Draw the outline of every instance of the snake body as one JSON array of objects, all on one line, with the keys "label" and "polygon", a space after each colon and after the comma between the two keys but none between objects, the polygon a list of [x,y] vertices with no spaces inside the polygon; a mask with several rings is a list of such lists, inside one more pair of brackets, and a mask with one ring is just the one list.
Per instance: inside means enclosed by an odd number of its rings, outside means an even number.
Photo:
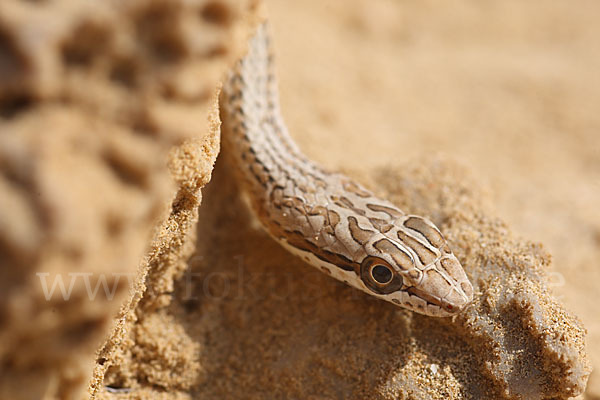
[{"label": "snake body", "polygon": [[328,172],[306,157],[290,137],[281,115],[267,23],[263,23],[250,41],[247,55],[236,64],[223,86],[220,101],[223,137],[223,150],[234,164],[253,210],[267,232],[287,249],[333,277],[374,296],[419,313],[434,316],[450,316],[460,311],[472,300],[473,289],[461,265],[437,227],[428,219],[414,215],[407,215],[389,201],[379,198],[350,178],[341,174]]}]

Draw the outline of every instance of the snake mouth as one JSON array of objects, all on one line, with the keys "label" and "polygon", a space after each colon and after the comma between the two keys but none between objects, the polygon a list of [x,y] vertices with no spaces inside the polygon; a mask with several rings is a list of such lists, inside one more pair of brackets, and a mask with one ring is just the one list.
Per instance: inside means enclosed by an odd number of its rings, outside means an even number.
[{"label": "snake mouth", "polygon": [[439,307],[441,307],[441,301],[439,298],[428,293],[415,287],[410,287],[412,288],[407,289],[407,292],[426,301],[429,304],[435,305]]},{"label": "snake mouth", "polygon": [[426,292],[415,287],[412,287],[407,290],[407,292],[425,301],[430,305],[433,305],[440,308],[443,312],[449,315],[456,314],[463,310],[468,303],[466,300],[462,301],[457,301],[451,302],[445,299],[449,296],[443,299]]}]

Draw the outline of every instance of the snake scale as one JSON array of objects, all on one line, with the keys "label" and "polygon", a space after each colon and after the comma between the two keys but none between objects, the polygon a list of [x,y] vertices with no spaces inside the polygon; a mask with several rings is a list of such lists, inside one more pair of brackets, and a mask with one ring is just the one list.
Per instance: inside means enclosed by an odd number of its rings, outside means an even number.
[{"label": "snake scale", "polygon": [[361,185],[344,175],[326,171],[304,155],[290,137],[281,115],[267,23],[263,23],[250,41],[247,54],[234,67],[223,86],[220,99],[223,137],[223,150],[232,161],[254,212],[267,232],[289,251],[331,276],[371,295],[422,314],[444,317],[456,314],[472,301],[473,288],[460,264],[437,227],[426,218],[406,214],[390,202],[377,197]]}]

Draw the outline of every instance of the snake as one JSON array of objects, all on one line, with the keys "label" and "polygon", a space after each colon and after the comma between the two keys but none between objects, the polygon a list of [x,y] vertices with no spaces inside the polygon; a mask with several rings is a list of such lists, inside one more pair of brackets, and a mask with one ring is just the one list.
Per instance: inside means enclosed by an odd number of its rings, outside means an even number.
[{"label": "snake", "polygon": [[378,197],[358,182],[340,173],[328,171],[304,155],[289,133],[282,116],[272,50],[269,21],[261,23],[249,41],[247,52],[229,72],[222,85],[219,100],[223,152],[232,164],[244,197],[265,231],[290,252],[334,278],[375,297],[420,314],[437,317],[448,317],[461,312],[473,300],[473,288],[462,266],[438,228],[428,218],[405,213],[389,201]]}]

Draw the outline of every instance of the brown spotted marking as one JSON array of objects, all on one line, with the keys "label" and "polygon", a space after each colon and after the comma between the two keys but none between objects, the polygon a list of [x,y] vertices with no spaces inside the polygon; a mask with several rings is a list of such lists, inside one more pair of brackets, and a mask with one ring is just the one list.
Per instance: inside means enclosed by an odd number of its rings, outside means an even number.
[{"label": "brown spotted marking", "polygon": [[315,193],[315,189],[304,184],[298,182],[297,187],[301,192],[306,193]]},{"label": "brown spotted marking", "polygon": [[332,195],[331,198],[334,203],[340,207],[345,208],[351,210],[357,214],[363,216],[367,213],[362,209],[355,207],[351,200],[344,196],[340,197],[336,195]]},{"label": "brown spotted marking", "polygon": [[333,229],[339,224],[341,220],[339,214],[333,210],[327,209],[327,212],[329,224]]},{"label": "brown spotted marking", "polygon": [[433,247],[439,248],[443,246],[445,242],[440,232],[436,229],[430,225],[420,217],[410,217],[403,223],[406,227],[414,230],[422,234]]},{"label": "brown spotted marking", "polygon": [[401,249],[395,245],[388,239],[382,239],[374,243],[374,247],[381,252],[386,254],[390,254],[394,260],[402,270],[407,271],[414,269],[414,263],[411,257],[407,254]]},{"label": "brown spotted marking", "polygon": [[[330,235],[335,236],[334,226],[332,226],[332,222],[330,218],[331,218],[327,208],[322,206],[318,205],[311,208],[307,209],[307,215],[312,217],[316,216],[320,216],[324,218],[324,222],[322,227],[319,233],[325,233]],[[339,219],[335,221],[335,224],[339,223]]]},{"label": "brown spotted marking", "polygon": [[291,200],[292,205],[291,207],[295,209],[301,213],[306,214],[305,204],[303,199],[298,197],[292,197]]},{"label": "brown spotted marking", "polygon": [[351,216],[352,217],[348,217],[349,228],[351,236],[354,240],[364,246],[372,236],[374,232],[370,230],[364,229],[358,226],[358,222],[355,217]]},{"label": "brown spotted marking", "polygon": [[307,214],[310,216],[323,216],[327,221],[328,219],[328,215],[327,211],[329,211],[324,207],[320,205],[316,205],[307,210]]},{"label": "brown spotted marking", "polygon": [[437,258],[435,253],[426,247],[420,242],[408,235],[402,231],[398,231],[397,235],[400,240],[408,247],[412,249],[417,255],[424,266],[428,265],[434,262]]},{"label": "brown spotted marking", "polygon": [[392,229],[394,226],[387,221],[377,218],[368,218],[370,222],[376,229],[382,233],[385,233]]},{"label": "brown spotted marking", "polygon": [[357,184],[352,181],[346,180],[342,183],[344,190],[345,190],[356,195],[360,197],[365,198],[371,197],[371,193],[370,193],[362,188]]},{"label": "brown spotted marking", "polygon": [[394,219],[402,217],[404,215],[400,210],[377,204],[369,203],[365,206],[371,210],[377,212],[382,212],[386,214],[391,218]]}]

